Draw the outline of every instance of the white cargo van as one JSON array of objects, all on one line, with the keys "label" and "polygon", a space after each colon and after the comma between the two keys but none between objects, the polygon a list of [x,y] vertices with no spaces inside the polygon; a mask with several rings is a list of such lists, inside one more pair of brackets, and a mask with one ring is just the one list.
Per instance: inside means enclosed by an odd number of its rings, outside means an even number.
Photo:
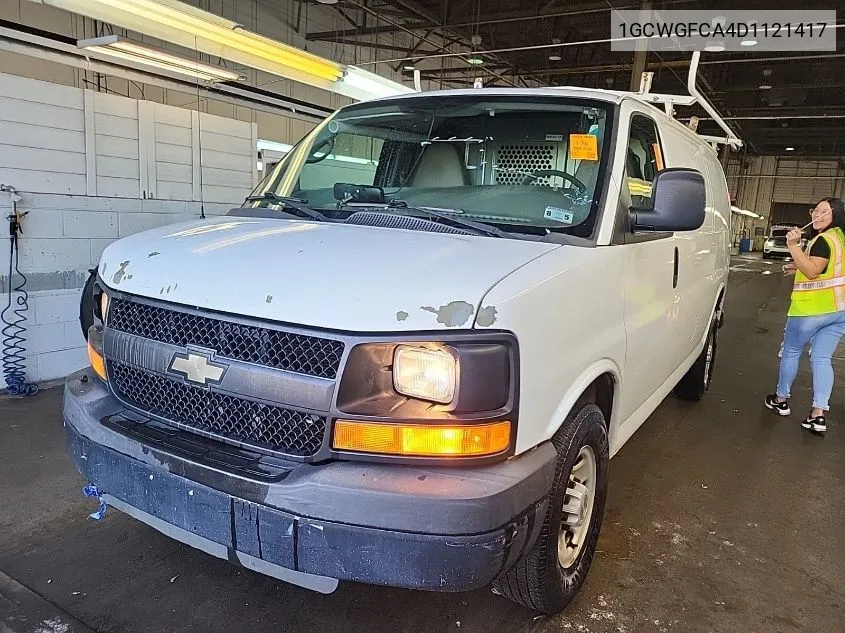
[{"label": "white cargo van", "polygon": [[105,250],[93,286],[89,344],[92,367],[68,377],[63,416],[75,464],[109,504],[181,541],[254,570],[322,592],[332,592],[339,580],[450,592],[492,586],[509,598],[546,614],[562,610],[581,587],[595,553],[608,489],[608,462],[672,390],[685,399],[701,399],[710,385],[728,273],[730,204],[726,181],[714,150],[693,132],[651,105],[621,93],[575,89],[487,89],[422,93],[346,106],[320,124],[285,156],[243,205],[227,215],[159,228],[122,239]]}]

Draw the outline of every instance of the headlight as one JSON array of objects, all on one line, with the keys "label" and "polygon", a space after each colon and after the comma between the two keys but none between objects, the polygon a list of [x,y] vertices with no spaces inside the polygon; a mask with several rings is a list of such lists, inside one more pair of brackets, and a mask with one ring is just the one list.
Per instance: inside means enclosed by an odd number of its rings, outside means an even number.
[{"label": "headlight", "polygon": [[353,346],[344,365],[336,400],[337,410],[347,419],[365,415],[369,421],[439,421],[451,423],[462,416],[469,415],[475,423],[483,419],[516,421],[511,415],[515,408],[518,391],[517,343],[511,335],[478,333],[474,335],[434,341],[417,340],[364,342]]},{"label": "headlight", "polygon": [[399,394],[445,404],[450,403],[453,399],[457,390],[457,381],[458,371],[456,357],[446,349],[436,349],[406,346],[398,346],[395,352],[393,364],[393,374],[394,388]]}]

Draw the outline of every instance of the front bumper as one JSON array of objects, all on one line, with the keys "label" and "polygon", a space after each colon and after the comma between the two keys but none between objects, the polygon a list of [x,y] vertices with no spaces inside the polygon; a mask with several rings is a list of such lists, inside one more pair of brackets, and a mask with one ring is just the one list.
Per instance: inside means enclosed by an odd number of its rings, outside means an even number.
[{"label": "front bumper", "polygon": [[[175,436],[165,443],[145,443],[112,422],[140,417],[125,410],[89,370],[68,376],[65,387],[63,414],[70,454],[80,472],[103,491],[110,504],[178,540],[256,571],[322,592],[332,592],[339,579],[406,588],[451,591],[470,590],[486,586],[532,547],[542,526],[555,467],[556,452],[549,442],[524,455],[498,465],[468,468],[427,468],[354,462],[334,462],[321,465],[291,464],[276,477],[249,476],[197,451],[198,443]],[[238,463],[238,449],[224,448],[232,463]]]},{"label": "front bumper", "polygon": [[766,255],[782,257],[786,257],[790,256],[790,252],[788,248],[784,246],[768,246],[764,245],[763,249],[763,253]]}]

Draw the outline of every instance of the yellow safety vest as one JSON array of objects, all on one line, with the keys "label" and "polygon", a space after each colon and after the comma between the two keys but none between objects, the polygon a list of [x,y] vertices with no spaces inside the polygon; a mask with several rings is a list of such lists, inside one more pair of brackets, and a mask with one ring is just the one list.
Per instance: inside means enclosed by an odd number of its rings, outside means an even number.
[{"label": "yellow safety vest", "polygon": [[820,234],[809,243],[805,252],[808,254],[817,239],[825,239],[828,243],[831,255],[826,270],[813,280],[808,279],[800,270],[796,271],[795,281],[791,297],[791,305],[787,316],[811,316],[831,313],[845,310],[845,233],[836,226]]},{"label": "yellow safety vest", "polygon": [[652,183],[644,180],[632,177],[628,177],[627,180],[629,191],[632,196],[640,196],[650,198],[652,194]]}]

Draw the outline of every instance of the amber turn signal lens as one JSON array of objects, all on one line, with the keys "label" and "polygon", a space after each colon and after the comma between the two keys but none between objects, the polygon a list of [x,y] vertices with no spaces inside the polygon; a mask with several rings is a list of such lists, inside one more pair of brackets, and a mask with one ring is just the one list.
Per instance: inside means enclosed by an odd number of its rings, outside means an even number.
[{"label": "amber turn signal lens", "polygon": [[500,421],[492,423],[460,426],[437,426],[429,424],[397,424],[361,422],[346,420],[339,420],[335,423],[333,445],[335,450],[406,456],[431,457],[464,457],[492,455],[505,451],[510,444],[511,426],[510,421]]},{"label": "amber turn signal lens", "polygon": [[94,347],[89,340],[87,347],[89,360],[92,368],[99,378],[106,382],[107,376],[104,358]]}]

